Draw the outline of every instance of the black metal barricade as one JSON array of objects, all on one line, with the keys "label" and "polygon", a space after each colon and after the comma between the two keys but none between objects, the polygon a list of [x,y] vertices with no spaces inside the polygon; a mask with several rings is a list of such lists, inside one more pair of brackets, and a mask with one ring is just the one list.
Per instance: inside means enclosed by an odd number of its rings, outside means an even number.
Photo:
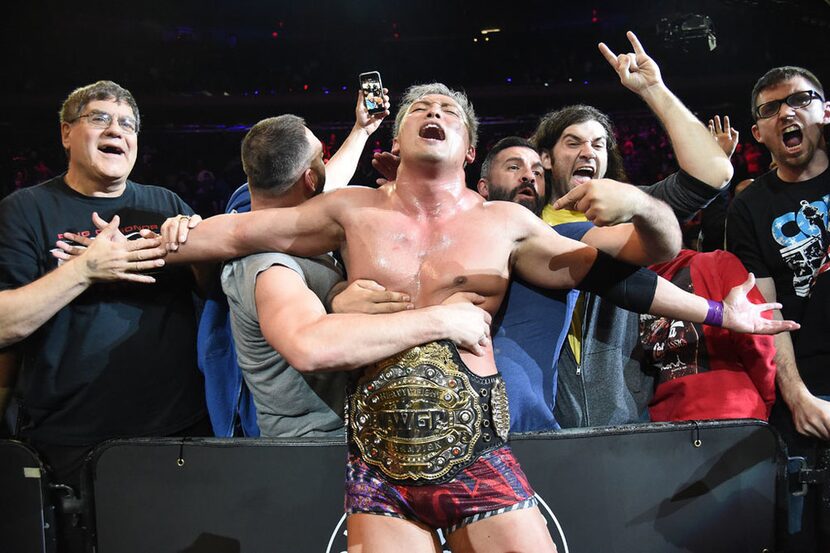
[{"label": "black metal barricade", "polygon": [[[776,480],[786,462],[776,433],[764,423],[751,421],[635,425],[513,437],[511,443],[541,501],[540,506],[560,552],[613,551],[701,552],[774,551],[775,534]],[[98,553],[164,552],[247,553],[264,551],[339,552],[346,550],[343,505],[344,444],[261,439],[138,439],[112,441],[97,447],[92,463]]]},{"label": "black metal barricade", "polygon": [[11,440],[0,440],[0,553],[37,553],[54,551],[53,526],[54,522],[52,511],[46,499],[48,486],[46,481],[44,468],[36,452],[24,444]]},{"label": "black metal barricade", "polygon": [[[540,507],[560,552],[613,551],[706,552],[775,551],[776,523],[785,518],[782,498],[786,460],[778,434],[759,421],[718,421],[624,426],[512,436],[512,446],[540,499]],[[87,466],[92,482],[91,496],[93,541],[99,553],[175,553],[345,552],[346,537],[343,510],[343,480],[346,449],[343,443],[258,439],[167,439],[113,440],[97,447]],[[55,546],[50,536],[52,512],[44,498],[48,487],[43,467],[34,451],[17,441],[0,441],[0,552],[51,552]]]}]

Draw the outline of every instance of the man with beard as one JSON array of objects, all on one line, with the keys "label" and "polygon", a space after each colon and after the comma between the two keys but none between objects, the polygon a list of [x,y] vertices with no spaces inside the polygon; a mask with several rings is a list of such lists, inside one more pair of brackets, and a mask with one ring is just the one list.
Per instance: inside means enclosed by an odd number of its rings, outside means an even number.
[{"label": "man with beard", "polygon": [[[825,100],[824,89],[816,76],[805,68],[785,66],[772,69],[758,80],[752,91],[753,137],[769,149],[778,167],[761,176],[732,202],[727,219],[727,248],[738,256],[748,269],[758,275],[757,286],[766,299],[783,303],[782,311],[773,313],[776,318],[783,316],[802,322],[802,331],[778,335],[775,339],[778,397],[769,420],[783,435],[791,454],[805,456],[812,465],[830,441],[830,342],[828,312],[830,285],[828,281],[828,205],[830,201],[830,175],[825,132],[830,121],[830,103]],[[816,530],[821,496],[812,489],[804,499],[803,518],[800,503],[790,501],[791,542],[786,551],[827,551],[830,528]]]},{"label": "man with beard", "polygon": [[[481,166],[481,175],[477,185],[477,190],[482,197],[490,201],[501,200],[515,202],[527,208],[539,217],[545,204],[545,187],[544,169],[539,156],[532,144],[520,137],[510,136],[500,140],[490,149]],[[504,180],[500,178],[503,174],[508,177]]]},{"label": "man with beard", "polygon": [[[575,291],[548,290],[531,285],[518,278],[514,278],[494,324],[493,343],[496,362],[505,381],[510,402],[511,430],[515,432],[559,429],[554,415],[557,377],[557,362],[573,311],[577,295]],[[632,217],[636,222],[600,227],[587,222],[564,224],[557,227],[559,233],[603,250],[628,261],[645,264],[651,259],[671,260],[680,244],[680,232],[670,207],[627,184],[614,182],[613,186],[627,192],[628,202],[638,210]],[[510,201],[522,205],[539,217],[545,204],[545,186],[543,165],[539,154],[529,141],[516,136],[503,138],[490,149],[482,164],[477,190],[485,199]]]}]

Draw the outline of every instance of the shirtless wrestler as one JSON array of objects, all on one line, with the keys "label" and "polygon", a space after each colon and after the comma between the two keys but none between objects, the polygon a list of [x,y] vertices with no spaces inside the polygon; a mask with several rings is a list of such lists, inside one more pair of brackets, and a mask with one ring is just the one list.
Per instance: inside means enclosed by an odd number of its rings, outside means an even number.
[{"label": "shirtless wrestler", "polygon": [[[164,230],[169,246],[168,262],[227,259],[260,251],[283,251],[308,257],[340,248],[350,280],[372,279],[389,289],[408,293],[416,307],[437,305],[456,292],[473,292],[486,298],[481,306],[492,314],[498,309],[513,271],[532,284],[552,288],[588,287],[620,298],[619,289],[606,277],[620,268],[592,247],[562,237],[522,206],[508,202],[487,202],[465,186],[464,166],[474,160],[477,122],[466,96],[439,84],[413,86],[405,94],[396,120],[393,152],[401,158],[396,180],[376,189],[352,187],[324,194],[296,207],[209,218],[187,234],[186,225],[169,220]],[[489,341],[483,355],[460,351],[443,342],[427,344],[366,368],[350,401],[350,458],[346,473],[349,552],[439,551],[436,528],[448,530],[447,541],[453,552],[483,551],[550,552],[556,549],[519,466],[503,441],[506,408]],[[628,285],[629,307],[697,322],[718,317],[718,308],[655,277],[643,277]],[[775,332],[796,327],[794,323],[764,319],[759,313],[772,305],[753,305],[745,299],[751,280],[734,290],[723,304],[723,326],[746,332]]]}]

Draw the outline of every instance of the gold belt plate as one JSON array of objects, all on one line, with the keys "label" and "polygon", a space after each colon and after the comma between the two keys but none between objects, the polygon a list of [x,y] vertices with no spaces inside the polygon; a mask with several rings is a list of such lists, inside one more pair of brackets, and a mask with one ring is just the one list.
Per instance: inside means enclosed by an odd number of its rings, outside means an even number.
[{"label": "gold belt plate", "polygon": [[377,467],[387,476],[395,479],[438,480],[460,465],[464,466],[472,459],[474,447],[481,435],[482,409],[476,392],[468,378],[457,365],[448,345],[433,342],[407,350],[376,365],[379,369],[375,376],[361,378],[350,400],[350,422],[353,438],[366,462]]}]

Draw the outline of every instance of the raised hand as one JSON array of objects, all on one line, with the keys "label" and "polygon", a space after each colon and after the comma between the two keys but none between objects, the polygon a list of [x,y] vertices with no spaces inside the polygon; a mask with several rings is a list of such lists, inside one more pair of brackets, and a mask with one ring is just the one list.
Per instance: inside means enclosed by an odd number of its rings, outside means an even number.
[{"label": "raised hand", "polygon": [[650,87],[663,84],[659,67],[655,61],[647,54],[636,36],[633,32],[629,31],[626,34],[635,52],[617,55],[604,43],[598,43],[599,50],[611,66],[618,74],[623,85],[641,96]]},{"label": "raised hand", "polygon": [[723,120],[723,124],[721,124],[721,119],[719,115],[715,115],[714,118],[709,120],[708,127],[710,133],[727,156],[731,158],[736,148],[739,141],[739,132],[731,127],[729,117],[724,115]]},{"label": "raised hand", "polygon": [[731,290],[724,300],[723,327],[736,332],[760,334],[776,334],[786,331],[791,331],[799,329],[800,325],[794,321],[778,320],[762,317],[763,312],[782,308],[781,303],[772,303],[754,304],[746,297],[755,284],[755,276],[750,272],[747,280]]},{"label": "raised hand", "polygon": [[372,114],[369,113],[364,101],[364,94],[362,88],[358,93],[357,104],[355,110],[355,115],[356,119],[355,126],[364,130],[369,135],[375,132],[385,117],[389,115],[390,100],[388,95],[388,88],[383,88],[383,96],[385,111]]}]

